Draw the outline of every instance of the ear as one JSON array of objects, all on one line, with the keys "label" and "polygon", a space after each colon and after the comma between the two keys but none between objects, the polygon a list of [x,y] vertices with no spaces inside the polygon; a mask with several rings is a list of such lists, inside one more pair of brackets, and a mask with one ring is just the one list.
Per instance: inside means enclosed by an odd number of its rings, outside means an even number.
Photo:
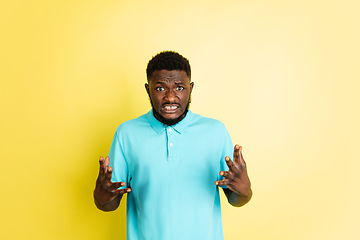
[{"label": "ear", "polygon": [[148,96],[149,94],[149,86],[146,82],[145,84],[145,88],[147,92]]},{"label": "ear", "polygon": [[194,82],[191,82],[190,85],[190,94],[191,94],[194,86]]}]

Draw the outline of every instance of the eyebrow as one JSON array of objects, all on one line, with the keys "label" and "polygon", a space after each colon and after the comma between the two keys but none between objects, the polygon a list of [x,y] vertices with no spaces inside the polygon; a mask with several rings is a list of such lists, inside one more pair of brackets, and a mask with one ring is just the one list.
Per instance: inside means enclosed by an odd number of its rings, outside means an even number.
[{"label": "eyebrow", "polygon": [[160,84],[164,84],[166,82],[164,81],[159,81],[157,82],[153,85]]},{"label": "eyebrow", "polygon": [[[167,81],[158,81],[153,85],[160,84],[166,84]],[[176,82],[173,84],[180,85],[184,84],[186,83],[180,82]]]}]

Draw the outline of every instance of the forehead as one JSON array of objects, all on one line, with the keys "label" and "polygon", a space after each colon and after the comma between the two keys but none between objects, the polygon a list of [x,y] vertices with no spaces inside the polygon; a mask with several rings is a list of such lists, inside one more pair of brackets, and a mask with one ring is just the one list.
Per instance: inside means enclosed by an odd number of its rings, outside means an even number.
[{"label": "forehead", "polygon": [[174,82],[185,82],[183,83],[189,82],[189,79],[185,71],[179,70],[170,70],[172,71],[166,70],[157,70],[153,72],[150,79],[150,82],[155,84],[158,82],[167,82],[165,83]]}]

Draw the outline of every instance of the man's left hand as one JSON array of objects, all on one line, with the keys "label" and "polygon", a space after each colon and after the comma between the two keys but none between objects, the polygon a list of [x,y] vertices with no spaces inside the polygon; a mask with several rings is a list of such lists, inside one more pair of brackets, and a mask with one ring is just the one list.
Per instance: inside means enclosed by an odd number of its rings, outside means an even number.
[{"label": "man's left hand", "polygon": [[251,184],[248,175],[247,171],[246,164],[242,155],[242,147],[238,145],[235,145],[234,150],[234,161],[231,160],[229,156],[226,156],[225,160],[229,168],[229,171],[220,171],[220,175],[224,177],[224,179],[220,181],[216,181],[215,184],[219,186],[223,186],[225,185],[232,191],[242,197],[246,197],[251,191]]}]

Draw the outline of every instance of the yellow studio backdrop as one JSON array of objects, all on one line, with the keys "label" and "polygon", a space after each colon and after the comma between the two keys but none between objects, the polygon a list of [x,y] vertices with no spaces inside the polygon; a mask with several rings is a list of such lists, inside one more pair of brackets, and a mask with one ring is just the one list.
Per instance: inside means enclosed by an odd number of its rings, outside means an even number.
[{"label": "yellow studio backdrop", "polygon": [[252,201],[242,208],[231,208],[222,194],[223,222],[226,240],[240,239],[277,240],[359,239],[359,170],[360,165],[359,142],[360,64],[359,2],[354,0],[334,1],[317,0],[313,1],[139,1],[14,1],[0,2],[1,152],[2,156],[1,187],[1,222],[0,239],[125,239],[125,201],[116,212],[106,213],[97,210],[93,202],[92,193],[98,170],[98,157],[108,153],[116,126],[148,111],[150,106],[144,87],[146,79],[145,70],[148,60],[162,50],[176,50],[190,60],[195,84],[191,109],[198,114],[219,119],[227,126],[234,142],[241,144],[252,182],[254,194]]}]

